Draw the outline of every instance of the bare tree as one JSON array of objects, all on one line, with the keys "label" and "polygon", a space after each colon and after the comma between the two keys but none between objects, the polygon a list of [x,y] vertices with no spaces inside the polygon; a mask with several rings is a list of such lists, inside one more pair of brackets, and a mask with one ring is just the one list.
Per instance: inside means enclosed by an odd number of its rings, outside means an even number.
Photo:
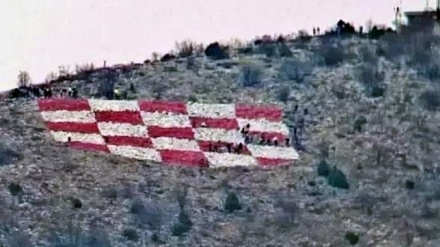
[{"label": "bare tree", "polygon": [[370,19],[366,22],[365,26],[366,25],[367,32],[370,32],[372,29],[374,25],[373,21]]},{"label": "bare tree", "polygon": [[159,54],[157,52],[153,52],[152,55],[152,61],[158,61],[159,59]]},{"label": "bare tree", "polygon": [[100,96],[103,96],[110,100],[114,99],[115,95],[114,94],[114,88],[116,75],[115,72],[111,71],[106,71],[102,76],[100,84]]},{"label": "bare tree", "polygon": [[188,57],[194,54],[196,44],[193,42],[189,40],[183,40],[185,41],[175,43],[176,50],[179,57]]},{"label": "bare tree", "polygon": [[31,79],[29,73],[25,71],[20,71],[18,75],[18,87],[26,87],[30,85],[31,81]]},{"label": "bare tree", "polygon": [[67,66],[62,66],[64,65],[58,67],[59,71],[59,75],[60,77],[67,76],[70,74],[70,68]]},{"label": "bare tree", "polygon": [[46,83],[50,83],[50,82],[55,80],[59,77],[58,76],[55,72],[51,72],[46,76],[45,81]]}]

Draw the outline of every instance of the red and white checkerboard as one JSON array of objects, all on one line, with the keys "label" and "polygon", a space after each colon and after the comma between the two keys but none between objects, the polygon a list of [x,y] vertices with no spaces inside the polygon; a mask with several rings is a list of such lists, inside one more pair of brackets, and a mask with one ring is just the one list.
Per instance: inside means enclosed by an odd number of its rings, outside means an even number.
[{"label": "red and white checkerboard", "polygon": [[67,143],[70,137],[70,147],[86,150],[96,150],[143,160],[150,160],[164,163],[191,166],[225,167],[234,166],[266,166],[292,164],[294,160],[298,160],[298,154],[292,147],[268,146],[246,144],[242,154],[214,152],[209,152],[209,144],[216,144],[239,143],[243,141],[238,130],[249,123],[251,133],[263,133],[268,137],[272,138],[276,136],[281,142],[289,135],[288,128],[282,122],[282,110],[274,106],[251,106],[231,104],[209,104],[163,101],[123,101],[84,99],[41,99],[38,103],[41,114],[56,141]]}]

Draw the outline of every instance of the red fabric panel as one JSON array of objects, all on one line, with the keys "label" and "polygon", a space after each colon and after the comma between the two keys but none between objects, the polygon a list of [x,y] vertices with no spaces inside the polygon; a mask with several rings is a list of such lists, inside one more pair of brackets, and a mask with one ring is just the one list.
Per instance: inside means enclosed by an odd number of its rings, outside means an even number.
[{"label": "red fabric panel", "polygon": [[203,166],[207,166],[208,164],[207,160],[202,152],[192,151],[170,150],[159,150],[160,153],[162,158],[163,163],[168,164],[176,164],[195,167]]},{"label": "red fabric panel", "polygon": [[67,122],[46,122],[46,126],[51,130],[53,131],[74,132],[88,134],[99,134],[99,130],[97,124],[98,123],[87,123]]},{"label": "red fabric panel", "polygon": [[173,137],[183,139],[194,139],[194,133],[191,127],[187,127],[183,128],[179,127],[173,127],[167,128],[155,126],[148,126],[148,133],[149,137],[155,138],[160,137]]},{"label": "red fabric panel", "polygon": [[270,167],[271,166],[281,166],[292,165],[294,162],[294,160],[277,159],[263,158],[256,158],[259,165],[262,166]]},{"label": "red fabric panel", "polygon": [[202,127],[202,122],[206,123],[206,128],[218,128],[230,130],[238,129],[239,127],[238,123],[236,119],[223,118],[217,119],[213,118],[197,117],[190,117],[190,119],[191,123],[194,128],[198,128]]},{"label": "red fabric panel", "polygon": [[38,100],[38,104],[40,111],[56,111],[60,110],[75,111],[84,111],[91,110],[88,100],[84,99],[80,99],[58,98],[59,99],[54,98],[56,99],[40,99]]},{"label": "red fabric panel", "polygon": [[238,118],[253,119],[262,119],[260,118],[266,119],[270,121],[278,122],[282,121],[282,109],[281,109],[277,106],[262,106],[242,105],[236,105],[235,109],[236,111],[236,117]]},{"label": "red fabric panel", "polygon": [[135,125],[143,125],[143,121],[141,117],[140,112],[134,111],[97,111],[99,112],[95,112],[95,117],[98,122],[104,122],[123,123],[127,123]]},{"label": "red fabric panel", "polygon": [[135,137],[121,136],[108,136],[103,138],[105,139],[107,144],[119,146],[130,146],[148,148],[153,148],[153,144],[150,138]]},{"label": "red fabric panel", "polygon": [[140,109],[141,111],[152,112],[170,112],[180,114],[187,114],[187,112],[186,103],[182,102],[172,101],[146,101],[142,100],[140,101],[139,102]]},{"label": "red fabric panel", "polygon": [[72,148],[82,150],[90,151],[94,151],[109,152],[109,151],[106,145],[94,144],[90,143],[78,142],[70,142],[69,145]]}]

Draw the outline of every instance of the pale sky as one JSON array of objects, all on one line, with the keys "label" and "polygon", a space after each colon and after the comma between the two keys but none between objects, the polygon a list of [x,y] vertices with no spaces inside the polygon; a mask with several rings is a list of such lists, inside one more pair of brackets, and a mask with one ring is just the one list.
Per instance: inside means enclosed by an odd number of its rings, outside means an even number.
[{"label": "pale sky", "polygon": [[[56,71],[59,65],[67,65],[73,70],[75,65],[93,62],[100,67],[105,59],[108,65],[132,62],[142,62],[146,59],[150,59],[152,52],[165,53],[175,48],[175,42],[189,39],[206,44],[215,41],[227,41],[237,37],[245,41],[264,34],[290,34],[304,28],[310,32],[313,26],[320,26],[321,30],[326,29],[341,19],[352,22],[357,26],[364,25],[369,18],[376,23],[390,26],[393,19],[393,8],[401,0],[231,0],[14,0],[0,0],[0,91],[16,87],[17,74],[20,69],[29,72],[34,83],[41,83],[49,72]],[[425,0],[402,0],[403,11],[424,9]],[[431,7],[435,4],[436,0],[431,0]]]}]

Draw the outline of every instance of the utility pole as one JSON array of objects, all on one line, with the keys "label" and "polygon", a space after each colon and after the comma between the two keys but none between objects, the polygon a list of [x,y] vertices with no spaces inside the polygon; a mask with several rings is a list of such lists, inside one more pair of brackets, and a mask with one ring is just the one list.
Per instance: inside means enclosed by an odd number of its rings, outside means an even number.
[{"label": "utility pole", "polygon": [[440,20],[440,0],[437,0],[436,13],[436,19],[438,23]]},{"label": "utility pole", "polygon": [[[396,28],[397,31],[400,30],[402,17],[402,10],[401,8],[402,4],[402,0],[400,0],[398,6],[397,5],[394,9],[395,15],[395,21],[394,21]],[[439,1],[440,1],[440,0],[437,0]]]}]

